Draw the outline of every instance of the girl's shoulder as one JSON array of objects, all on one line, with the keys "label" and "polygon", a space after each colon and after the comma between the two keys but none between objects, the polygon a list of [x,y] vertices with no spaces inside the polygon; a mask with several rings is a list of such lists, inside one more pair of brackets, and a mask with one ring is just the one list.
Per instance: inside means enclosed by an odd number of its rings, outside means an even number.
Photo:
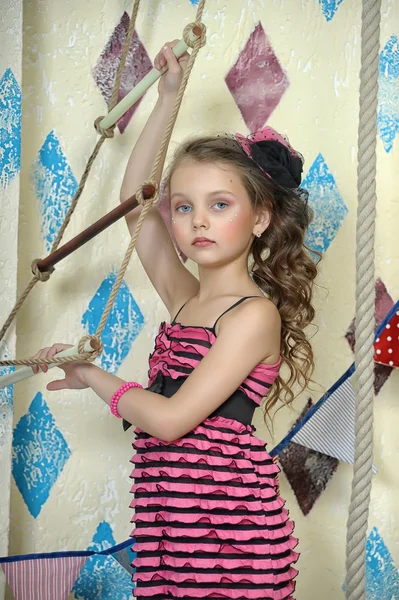
[{"label": "girl's shoulder", "polygon": [[259,323],[260,328],[277,325],[281,327],[281,319],[279,311],[273,302],[265,296],[260,296],[246,296],[236,302],[234,306],[234,310],[229,310],[224,313],[224,319],[219,321],[222,327],[222,322],[231,325],[239,320],[246,322],[254,322]]},{"label": "girl's shoulder", "polygon": [[281,330],[281,319],[280,314],[276,306],[269,298],[259,296],[248,299],[240,304],[233,310],[229,312],[219,321],[216,333],[217,337],[227,339],[232,330],[238,332],[242,341],[240,345],[240,352],[246,352],[245,348],[246,344],[251,344],[259,345],[264,351],[264,364],[274,364],[278,362],[280,358]]}]

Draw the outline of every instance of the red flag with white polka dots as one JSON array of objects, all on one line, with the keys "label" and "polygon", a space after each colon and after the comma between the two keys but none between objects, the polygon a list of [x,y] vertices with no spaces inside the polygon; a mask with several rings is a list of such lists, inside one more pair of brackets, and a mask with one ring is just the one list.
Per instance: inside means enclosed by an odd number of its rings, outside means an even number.
[{"label": "red flag with white polka dots", "polygon": [[374,358],[375,362],[392,367],[399,367],[399,310],[392,317],[389,322],[374,343],[374,351],[375,349]]}]

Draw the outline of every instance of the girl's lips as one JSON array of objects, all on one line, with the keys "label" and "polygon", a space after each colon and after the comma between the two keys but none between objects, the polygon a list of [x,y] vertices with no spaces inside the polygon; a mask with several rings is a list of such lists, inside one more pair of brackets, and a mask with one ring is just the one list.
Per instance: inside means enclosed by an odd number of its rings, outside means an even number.
[{"label": "girl's lips", "polygon": [[200,238],[195,240],[194,239],[193,245],[197,247],[205,247],[215,243],[205,238]]}]

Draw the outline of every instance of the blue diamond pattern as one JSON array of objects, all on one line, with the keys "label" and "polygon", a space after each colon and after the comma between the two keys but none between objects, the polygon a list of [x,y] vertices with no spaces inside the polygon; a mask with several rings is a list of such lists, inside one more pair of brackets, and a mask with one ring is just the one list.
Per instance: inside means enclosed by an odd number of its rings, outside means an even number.
[{"label": "blue diamond pattern", "polygon": [[[13,404],[14,386],[8,386],[5,388],[0,389],[0,409],[6,406],[10,406],[13,411]],[[12,358],[9,351],[8,345],[4,341],[0,343],[0,354],[1,360],[9,360]],[[15,366],[4,366],[0,368],[0,377],[9,374],[15,370]],[[6,418],[7,413],[3,411],[2,415],[2,419]],[[0,430],[2,425],[0,424]]]},{"label": "blue diamond pattern", "polygon": [[[12,430],[12,415],[14,407],[13,404],[13,386],[8,386],[5,388],[0,389],[0,440],[4,440],[7,439]],[[9,373],[15,370],[15,367],[0,367],[0,377]],[[1,353],[2,360],[6,360],[10,358],[6,353]]]},{"label": "blue diamond pattern", "polygon": [[[129,289],[125,282],[122,282],[101,338],[104,346],[104,350],[99,359],[102,368],[115,374],[128,354],[134,341],[140,332],[144,324],[144,318]],[[102,283],[90,303],[88,309],[82,317],[82,324],[90,334],[94,334],[96,330],[116,277],[112,272]]]},{"label": "blue diamond pattern", "polygon": [[[13,407],[13,392],[14,386],[11,385],[4,388],[0,389],[0,407],[7,405]],[[8,374],[14,371],[16,367],[0,367],[0,377]],[[9,360],[8,357],[3,360]]]},{"label": "blue diamond pattern", "polygon": [[342,0],[319,0],[323,14],[328,22],[329,21],[333,18],[335,14],[338,9],[338,6],[344,1]]},{"label": "blue diamond pattern", "polygon": [[51,490],[63,469],[71,453],[66,441],[58,428],[46,402],[41,393],[37,393],[30,406],[27,413],[20,420],[14,429],[12,467],[13,475],[17,486],[31,514],[35,519],[39,514],[42,507],[47,500]]},{"label": "blue diamond pattern", "polygon": [[42,236],[45,241],[47,252],[50,250],[72,201],[78,185],[68,164],[54,131],[51,131],[48,135],[39,152],[38,159],[33,163],[32,174],[36,194],[40,202],[40,209],[42,218],[41,231]]},{"label": "blue diamond pattern", "polygon": [[314,219],[308,230],[306,238],[306,243],[310,249],[315,250],[321,253],[325,252],[335,237],[344,219],[348,212],[347,208],[339,192],[335,181],[322,155],[319,154],[310,168],[308,173],[301,186],[309,191],[309,204],[314,212]]},{"label": "blue diamond pattern", "polygon": [[386,152],[389,152],[392,148],[394,140],[399,130],[399,44],[397,35],[392,35],[383,49],[380,54],[379,71],[378,115],[377,122],[378,130]]},{"label": "blue diamond pattern", "polygon": [[[76,600],[130,600],[132,596],[132,590],[134,585],[131,579],[131,574],[111,555],[94,555],[87,560],[74,586],[72,591],[75,595]],[[93,539],[93,543],[89,546],[88,550],[99,551],[105,550],[115,545],[115,541],[113,535],[110,525],[105,521],[99,524]]]},{"label": "blue diamond pattern", "polygon": [[0,80],[0,184],[4,189],[19,172],[20,168],[21,144],[21,91],[12,71],[9,67]]},{"label": "blue diamond pattern", "polygon": [[366,545],[366,592],[367,600],[399,600],[399,573],[397,568],[394,563],[389,551],[378,531],[374,526],[368,537]]}]

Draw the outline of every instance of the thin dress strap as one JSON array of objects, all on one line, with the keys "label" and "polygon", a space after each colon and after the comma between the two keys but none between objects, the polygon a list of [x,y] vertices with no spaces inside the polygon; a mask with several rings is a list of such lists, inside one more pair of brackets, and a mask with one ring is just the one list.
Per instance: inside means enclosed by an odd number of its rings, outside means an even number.
[{"label": "thin dress strap", "polygon": [[171,325],[174,325],[178,316],[183,309],[189,301],[192,298],[189,298],[181,307],[176,314],[171,323]]},{"label": "thin dress strap", "polygon": [[250,298],[257,298],[255,297],[261,298],[261,296],[248,296],[240,299],[236,302],[230,307],[221,314],[217,319],[214,324],[213,328],[215,331],[216,326],[218,322],[225,314],[233,309],[240,304],[246,300]]}]

